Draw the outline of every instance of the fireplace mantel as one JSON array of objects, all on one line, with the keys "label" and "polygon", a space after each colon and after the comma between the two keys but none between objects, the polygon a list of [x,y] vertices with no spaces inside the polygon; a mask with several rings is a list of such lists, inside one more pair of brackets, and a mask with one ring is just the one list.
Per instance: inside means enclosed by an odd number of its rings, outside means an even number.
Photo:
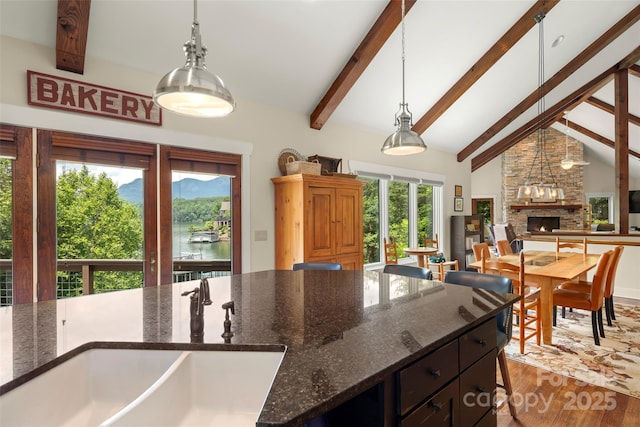
[{"label": "fireplace mantel", "polygon": [[582,208],[582,205],[576,204],[538,204],[536,205],[510,205],[510,209],[514,210],[518,212],[521,210],[552,210],[556,209],[561,210],[566,210],[570,212],[573,212]]}]

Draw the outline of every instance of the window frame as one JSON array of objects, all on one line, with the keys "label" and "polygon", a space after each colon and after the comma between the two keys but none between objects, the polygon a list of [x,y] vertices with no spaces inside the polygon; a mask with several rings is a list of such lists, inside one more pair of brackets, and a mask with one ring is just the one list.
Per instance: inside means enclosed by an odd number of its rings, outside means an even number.
[{"label": "window frame", "polygon": [[[409,187],[409,247],[419,246],[418,237],[418,185],[430,185],[434,188],[432,193],[433,201],[433,232],[444,237],[444,191],[445,179],[443,175],[407,169],[403,169],[387,166],[356,161],[349,161],[349,167],[351,171],[359,176],[378,179],[379,183],[379,238],[380,262],[365,264],[365,269],[373,269],[378,268],[384,264],[384,249],[383,238],[389,234],[388,183],[392,181],[409,182]],[[413,257],[405,257],[398,260],[399,264],[416,262]],[[445,248],[447,239],[440,237],[439,248]]]},{"label": "window frame", "polygon": [[[34,196],[32,191],[34,179],[33,174],[33,136],[32,129],[28,128],[4,124],[0,124],[0,155],[13,158],[12,173],[12,243],[13,247],[12,262],[12,304],[32,303],[34,299],[34,272],[32,267],[34,262],[33,243],[34,222],[33,209]],[[21,269],[16,275],[17,267]],[[31,266],[28,268],[21,268],[24,266]]]},{"label": "window frame", "polygon": [[[591,207],[590,198],[606,198],[608,201],[608,219],[609,223],[613,223],[614,213],[614,199],[615,197],[614,193],[602,192],[598,192],[594,193],[585,193],[585,204]],[[591,225],[593,224],[593,212],[592,214]]]},{"label": "window frame", "polygon": [[[159,175],[160,191],[160,247],[172,248],[172,171],[205,173],[232,176],[231,183],[231,229],[232,241],[231,264],[231,274],[242,274],[242,205],[241,201],[242,177],[242,156],[238,154],[211,152],[188,148],[165,145],[160,145],[160,171]],[[160,284],[172,283],[173,273],[173,259],[171,250],[165,251],[160,250]]]},{"label": "window frame", "polygon": [[87,162],[112,166],[125,166],[143,169],[144,194],[143,273],[145,287],[158,285],[157,259],[158,247],[157,200],[156,196],[157,176],[156,144],[59,131],[37,129],[37,148],[36,161],[38,186],[37,191],[37,209],[38,213],[37,232],[37,301],[56,299],[57,248],[56,195],[56,160]]}]

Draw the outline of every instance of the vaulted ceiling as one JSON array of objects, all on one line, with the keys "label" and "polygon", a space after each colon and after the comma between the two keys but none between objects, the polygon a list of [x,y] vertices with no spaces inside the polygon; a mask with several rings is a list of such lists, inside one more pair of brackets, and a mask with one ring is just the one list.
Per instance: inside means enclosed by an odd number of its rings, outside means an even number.
[{"label": "vaulted ceiling", "polygon": [[[629,174],[640,176],[640,1],[607,0],[517,1],[406,0],[406,99],[414,116],[414,128],[432,148],[456,154],[460,161],[469,158],[475,170],[530,133],[537,124],[539,29],[533,17],[540,11],[547,12],[544,21],[545,123],[564,133],[563,112],[569,111],[570,137],[582,140],[589,155],[614,166],[614,142],[621,139],[621,123],[628,123]],[[245,98],[309,116],[310,127],[319,130],[332,122],[391,134],[394,129],[394,116],[402,96],[400,2],[385,0],[198,0],[198,18],[204,43],[208,46],[207,67],[220,76],[240,103]],[[135,1],[91,0],[87,35],[76,31],[83,18],[82,0],[61,2],[75,7],[59,13],[57,0],[0,1],[0,34],[59,49],[57,61],[68,66],[84,65],[84,55],[161,75],[185,62],[180,46],[189,37],[193,13],[192,0]],[[628,103],[628,113],[615,114],[616,97]],[[61,27],[74,38],[61,37],[57,30]],[[149,94],[156,84],[150,82]]]}]

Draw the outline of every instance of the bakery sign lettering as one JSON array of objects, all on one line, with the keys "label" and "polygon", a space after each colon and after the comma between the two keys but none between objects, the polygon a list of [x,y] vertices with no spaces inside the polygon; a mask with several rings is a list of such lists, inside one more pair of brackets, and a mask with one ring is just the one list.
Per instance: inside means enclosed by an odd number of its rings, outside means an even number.
[{"label": "bakery sign lettering", "polygon": [[96,115],[154,125],[162,125],[162,112],[160,107],[154,103],[151,97],[106,87],[49,75],[27,70],[28,98],[28,105],[39,106]]}]

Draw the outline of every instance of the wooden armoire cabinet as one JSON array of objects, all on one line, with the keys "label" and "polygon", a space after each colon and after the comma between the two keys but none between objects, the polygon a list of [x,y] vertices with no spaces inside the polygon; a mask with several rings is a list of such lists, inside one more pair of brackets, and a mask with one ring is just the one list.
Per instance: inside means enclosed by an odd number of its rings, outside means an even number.
[{"label": "wooden armoire cabinet", "polygon": [[363,227],[362,223],[363,197],[362,189],[363,182],[352,178],[299,174],[272,178],[275,188],[275,269],[291,269],[294,263],[303,262],[334,262],[341,263],[344,269],[363,269]]}]

